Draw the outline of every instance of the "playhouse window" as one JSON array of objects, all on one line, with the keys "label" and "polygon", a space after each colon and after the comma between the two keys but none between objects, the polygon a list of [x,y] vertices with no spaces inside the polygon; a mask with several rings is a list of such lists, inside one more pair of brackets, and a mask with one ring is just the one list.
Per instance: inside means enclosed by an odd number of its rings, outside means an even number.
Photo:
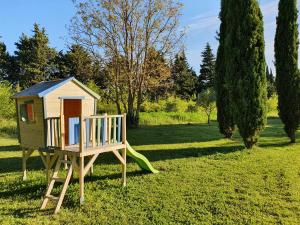
[{"label": "playhouse window", "polygon": [[31,100],[31,102],[26,102],[25,104],[21,104],[20,107],[20,113],[21,121],[24,122],[34,122],[34,104]]}]

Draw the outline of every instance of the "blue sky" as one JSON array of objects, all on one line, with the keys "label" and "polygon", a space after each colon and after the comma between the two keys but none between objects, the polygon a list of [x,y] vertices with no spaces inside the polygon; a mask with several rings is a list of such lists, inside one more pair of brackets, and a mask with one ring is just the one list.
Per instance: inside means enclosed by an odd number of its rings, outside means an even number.
[{"label": "blue sky", "polygon": [[[58,50],[66,49],[68,38],[68,32],[66,27],[70,22],[70,20],[75,13],[75,9],[71,0],[25,0],[3,0],[1,3],[2,10],[0,16],[1,25],[0,30],[1,41],[4,41],[11,54],[15,49],[14,43],[18,40],[22,32],[26,34],[30,34],[33,27],[33,23],[36,22],[46,28],[50,41],[50,45]],[[181,26],[186,27],[187,33],[186,37],[184,41],[187,55],[190,64],[198,74],[201,61],[201,52],[208,41],[216,53],[218,43],[215,38],[216,32],[219,28],[219,21],[218,16],[220,5],[220,0],[185,0],[181,18]],[[278,0],[259,0],[264,17],[265,29],[266,57],[268,65],[274,68],[273,64],[274,56],[274,39],[276,23],[277,8]]]}]

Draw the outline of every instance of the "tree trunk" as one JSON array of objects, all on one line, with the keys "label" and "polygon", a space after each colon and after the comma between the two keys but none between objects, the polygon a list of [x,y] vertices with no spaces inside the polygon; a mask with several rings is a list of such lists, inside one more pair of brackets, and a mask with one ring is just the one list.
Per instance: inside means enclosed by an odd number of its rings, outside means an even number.
[{"label": "tree trunk", "polygon": [[136,126],[139,127],[140,123],[140,114],[142,102],[142,91],[140,90],[139,89],[137,101],[136,115],[136,119],[135,123],[136,121]]},{"label": "tree trunk", "polygon": [[136,113],[134,109],[134,101],[133,97],[129,94],[128,99],[128,109],[127,118],[128,126],[129,128],[133,128],[137,127],[136,124]]},{"label": "tree trunk", "polygon": [[121,114],[122,113],[121,108],[119,101],[114,102],[116,103],[117,113],[117,114]]},{"label": "tree trunk", "polygon": [[296,131],[294,130],[288,130],[290,131],[286,133],[288,133],[288,137],[290,138],[290,143],[292,144],[296,143]]}]

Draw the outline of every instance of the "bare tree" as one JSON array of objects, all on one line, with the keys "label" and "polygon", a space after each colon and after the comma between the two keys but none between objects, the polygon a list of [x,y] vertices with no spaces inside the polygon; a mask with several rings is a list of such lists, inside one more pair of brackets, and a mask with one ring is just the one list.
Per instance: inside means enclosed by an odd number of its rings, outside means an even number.
[{"label": "bare tree", "polygon": [[161,54],[168,57],[174,53],[179,45],[184,32],[179,32],[179,20],[182,4],[175,0],[85,0],[77,2],[77,14],[73,19],[70,28],[71,33],[74,40],[85,47],[96,56],[101,58],[105,63],[110,63],[110,80],[115,93],[114,98],[117,106],[125,95],[127,99],[127,111],[130,126],[139,126],[139,113],[143,99],[143,95],[148,86],[149,76],[154,73],[151,73],[148,61],[150,49],[154,49]]}]

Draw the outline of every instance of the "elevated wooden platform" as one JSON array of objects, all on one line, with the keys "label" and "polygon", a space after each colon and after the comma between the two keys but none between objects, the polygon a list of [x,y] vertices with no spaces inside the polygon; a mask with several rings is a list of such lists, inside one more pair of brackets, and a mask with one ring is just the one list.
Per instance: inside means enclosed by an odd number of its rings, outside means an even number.
[{"label": "elevated wooden platform", "polygon": [[116,150],[120,150],[126,148],[126,144],[118,143],[120,144],[111,144],[102,146],[90,147],[85,148],[83,152],[80,152],[80,148],[79,145],[66,146],[65,149],[61,150],[61,149],[54,150],[54,152],[59,154],[62,153],[67,155],[80,157],[85,156],[90,156],[95,154],[109,152]]}]

